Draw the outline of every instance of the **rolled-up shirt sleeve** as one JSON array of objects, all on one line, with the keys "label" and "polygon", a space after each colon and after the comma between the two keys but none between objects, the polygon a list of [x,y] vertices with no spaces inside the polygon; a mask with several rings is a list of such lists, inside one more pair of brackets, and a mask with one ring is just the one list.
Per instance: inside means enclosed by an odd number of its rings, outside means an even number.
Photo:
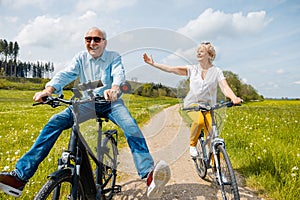
[{"label": "rolled-up shirt sleeve", "polygon": [[118,87],[121,83],[125,82],[125,72],[124,67],[121,60],[121,56],[119,55],[117,55],[117,56],[113,61],[111,65],[112,68],[110,69],[112,70],[111,73],[112,79],[113,77],[112,85],[118,85]]},{"label": "rolled-up shirt sleeve", "polygon": [[70,65],[69,65],[63,70],[55,74],[53,78],[47,83],[45,87],[51,86],[55,88],[54,94],[60,94],[65,86],[77,78],[79,73],[79,63],[78,65],[79,60],[75,56],[72,61]]}]

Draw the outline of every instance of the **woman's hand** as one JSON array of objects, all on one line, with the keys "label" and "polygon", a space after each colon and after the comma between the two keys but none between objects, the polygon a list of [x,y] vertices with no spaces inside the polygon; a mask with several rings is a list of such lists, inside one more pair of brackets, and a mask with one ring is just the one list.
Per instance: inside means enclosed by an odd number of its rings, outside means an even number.
[{"label": "woman's hand", "polygon": [[143,59],[144,57],[144,62],[150,65],[153,65],[154,63],[152,56],[151,54],[150,57],[145,53],[144,52]]},{"label": "woman's hand", "polygon": [[239,104],[243,102],[243,98],[242,100],[240,97],[236,97],[232,99],[233,104]]}]

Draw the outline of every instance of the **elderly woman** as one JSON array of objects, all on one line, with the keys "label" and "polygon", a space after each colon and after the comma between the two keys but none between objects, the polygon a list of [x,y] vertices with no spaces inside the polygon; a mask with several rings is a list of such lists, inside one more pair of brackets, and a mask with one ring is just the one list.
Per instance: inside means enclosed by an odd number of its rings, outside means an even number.
[{"label": "elderly woman", "polygon": [[[195,103],[208,103],[213,106],[216,102],[217,96],[217,86],[219,85],[224,95],[231,99],[234,104],[239,104],[243,100],[234,94],[232,90],[229,86],[225,78],[221,69],[217,67],[213,64],[216,54],[213,45],[209,42],[201,43],[197,49],[197,59],[199,63],[194,65],[178,66],[171,66],[164,64],[155,63],[151,55],[150,57],[146,54],[143,55],[145,62],[150,65],[163,71],[179,75],[188,76],[190,80],[190,90],[184,100],[184,107],[189,106]],[[211,118],[209,113],[205,113],[204,115],[200,112],[190,112],[189,115],[193,119],[193,123],[190,132],[190,155],[195,158],[198,154],[196,148],[197,140],[199,136],[202,129],[204,129],[206,133],[210,130],[211,124]]]}]

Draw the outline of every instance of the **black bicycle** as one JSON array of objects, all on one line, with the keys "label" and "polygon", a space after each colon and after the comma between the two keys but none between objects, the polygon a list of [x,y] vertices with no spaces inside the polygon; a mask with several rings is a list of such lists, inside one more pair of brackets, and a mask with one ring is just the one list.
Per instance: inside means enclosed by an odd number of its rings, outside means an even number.
[{"label": "black bicycle", "polygon": [[[116,130],[111,130],[103,131],[102,126],[103,122],[107,122],[108,118],[104,116],[97,116],[98,130],[98,134],[96,152],[96,156],[86,141],[79,130],[78,116],[79,112],[79,105],[92,101],[99,104],[109,104],[104,98],[105,97],[93,96],[92,91],[94,84],[89,82],[88,84],[81,85],[84,89],[89,88],[85,90],[91,98],[84,100],[79,99],[82,95],[79,89],[73,88],[72,91],[74,94],[70,100],[65,100],[62,96],[58,97],[49,97],[43,102],[34,104],[34,105],[47,104],[54,108],[63,104],[72,105],[71,107],[74,118],[74,123],[72,127],[70,138],[68,146],[68,150],[64,151],[58,161],[58,170],[48,176],[48,180],[42,187],[34,198],[36,200],[43,200],[47,199],[60,200],[66,199],[77,200],[101,200],[112,199],[113,195],[121,191],[121,186],[116,185],[117,169],[117,157],[118,153],[117,144],[118,135]],[[127,90],[129,86],[124,83],[121,88]]]},{"label": "black bicycle", "polygon": [[223,107],[231,107],[234,105],[231,101],[210,106],[205,104],[199,104],[196,106],[184,108],[182,110],[193,111],[206,112],[210,112],[212,120],[212,126],[207,137],[206,138],[204,132],[202,129],[198,140],[196,148],[198,152],[198,156],[193,158],[196,169],[199,176],[203,179],[206,177],[208,169],[212,169],[214,175],[217,182],[221,189],[222,197],[224,200],[231,199],[238,200],[240,199],[239,194],[238,187],[234,172],[228,155],[226,151],[224,139],[219,138],[219,133],[214,111]]}]

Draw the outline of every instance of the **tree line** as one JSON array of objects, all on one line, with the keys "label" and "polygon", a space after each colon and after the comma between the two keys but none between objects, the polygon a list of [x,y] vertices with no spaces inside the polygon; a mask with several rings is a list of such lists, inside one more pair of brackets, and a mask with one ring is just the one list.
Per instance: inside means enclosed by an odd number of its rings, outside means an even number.
[{"label": "tree line", "polygon": [[[159,83],[160,84],[154,83],[148,83],[138,86],[133,92],[133,93],[138,95],[150,97],[165,96],[171,97],[184,98],[187,94],[189,90],[189,79],[185,80],[181,80],[179,83],[177,88],[173,88],[167,87]],[[242,82],[238,75],[230,71],[224,71],[224,75],[229,85],[235,94],[240,97],[245,101],[262,100],[264,99],[264,97],[258,93],[254,87],[248,84]],[[217,95],[217,99],[220,100],[224,100],[224,96],[220,89],[219,88]],[[130,84],[134,84],[134,82],[130,82]]]},{"label": "tree line", "polygon": [[0,77],[13,77],[36,78],[49,78],[51,73],[54,71],[54,67],[53,63],[48,62],[44,63],[39,61],[35,62],[22,62],[18,60],[19,50],[20,52],[20,47],[17,41],[14,42],[10,41],[9,42],[5,39],[0,39]]}]

